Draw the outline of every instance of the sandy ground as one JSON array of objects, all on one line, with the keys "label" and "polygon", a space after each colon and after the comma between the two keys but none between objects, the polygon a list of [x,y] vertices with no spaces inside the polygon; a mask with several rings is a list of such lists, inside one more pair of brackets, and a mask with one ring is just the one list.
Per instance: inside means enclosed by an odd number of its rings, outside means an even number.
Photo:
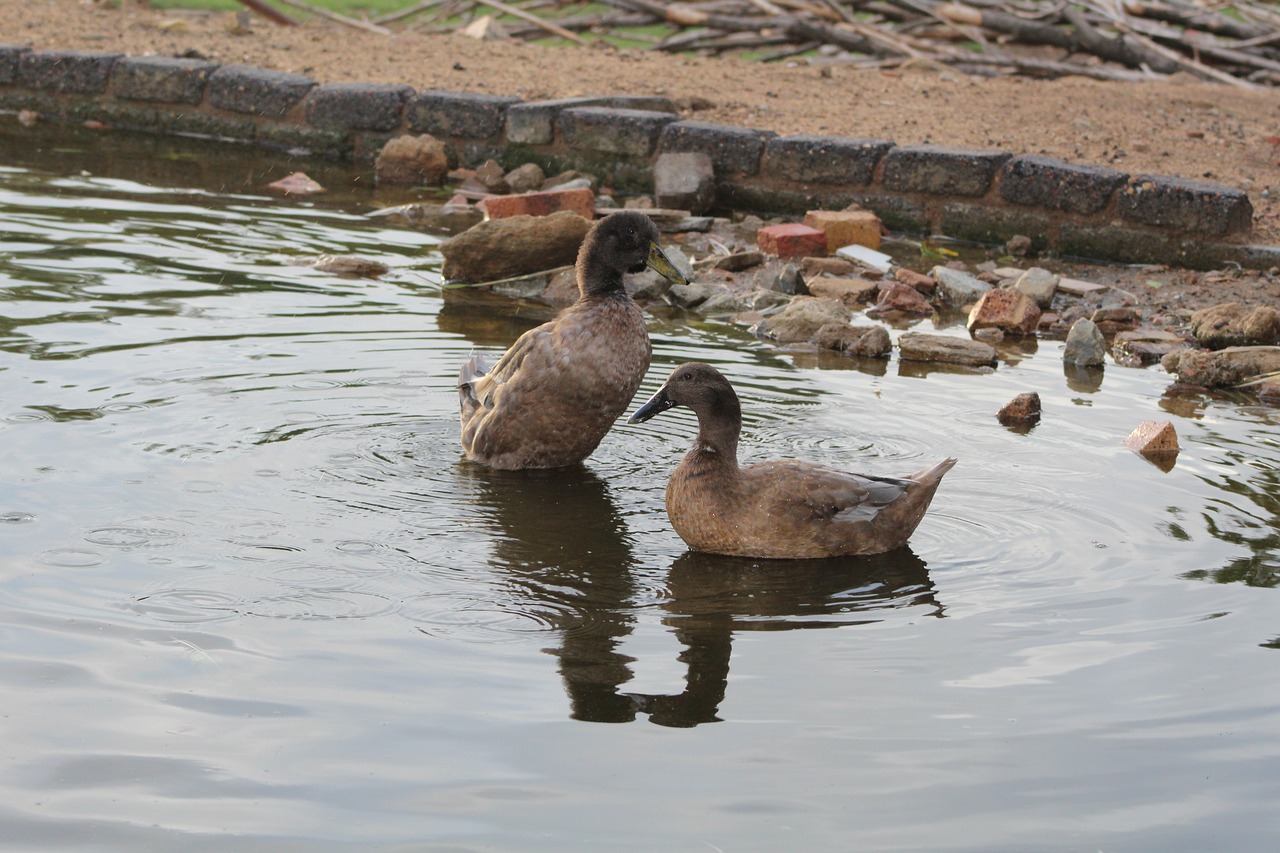
[{"label": "sandy ground", "polygon": [[[346,81],[407,83],[420,90],[436,88],[539,99],[595,94],[663,95],[681,102],[691,118],[776,131],[887,139],[900,144],[933,143],[1045,154],[1072,162],[1106,165],[1134,174],[1154,173],[1206,180],[1246,190],[1255,208],[1253,243],[1280,246],[1280,91],[1253,91],[1183,79],[1146,83],[1116,83],[1077,78],[1049,81],[1021,77],[977,78],[928,64],[890,72],[833,64],[769,64],[633,50],[546,46],[513,41],[480,41],[460,35],[401,34],[389,37],[315,20],[298,28],[279,27],[256,17],[246,30],[232,13],[199,14],[152,11],[128,2],[123,8],[81,0],[27,0],[0,4],[0,40],[47,49],[117,50],[133,55],[188,55],[304,73],[322,82]],[[1232,278],[1171,271],[1160,298],[1221,301],[1217,297],[1280,301],[1280,286],[1274,276],[1251,277],[1239,294],[1230,291]]]}]

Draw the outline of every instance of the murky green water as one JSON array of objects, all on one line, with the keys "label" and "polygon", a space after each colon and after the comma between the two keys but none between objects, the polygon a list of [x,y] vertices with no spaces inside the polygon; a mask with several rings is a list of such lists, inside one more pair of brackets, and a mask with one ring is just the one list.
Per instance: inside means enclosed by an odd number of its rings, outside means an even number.
[{"label": "murky green water", "polygon": [[[988,376],[783,355],[730,325],[655,317],[650,394],[673,365],[691,357],[719,364],[737,385],[748,414],[743,445],[749,458],[792,455],[879,473],[905,473],[948,454],[960,457],[908,551],[874,559],[765,564],[688,554],[664,518],[663,486],[694,430],[687,412],[612,432],[585,470],[536,475],[492,473],[460,460],[453,383],[458,363],[475,348],[499,350],[536,320],[525,311],[495,314],[491,303],[441,303],[433,237],[363,216],[375,201],[342,169],[231,150],[101,137],[33,137],[15,127],[0,134],[0,677],[4,692],[0,848],[18,850],[691,850],[1183,851],[1272,849],[1280,839],[1280,642],[1277,412],[1237,400],[1167,397],[1165,373],[1108,366],[1100,380],[1064,375],[1059,342],[1039,341]],[[1140,420],[1172,418],[1185,449],[1167,474],[1119,444]],[[296,263],[323,253],[362,254],[394,267],[383,280],[342,279]],[[338,191],[317,201],[272,199],[259,187],[301,165]],[[1027,436],[1004,430],[993,413],[1017,392],[1039,391],[1046,416]]]}]

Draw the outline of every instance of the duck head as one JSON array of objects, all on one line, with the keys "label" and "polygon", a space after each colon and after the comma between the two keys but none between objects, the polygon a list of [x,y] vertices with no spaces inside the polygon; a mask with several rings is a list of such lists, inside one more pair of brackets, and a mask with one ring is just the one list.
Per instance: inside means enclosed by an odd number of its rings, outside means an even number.
[{"label": "duck head", "polygon": [[629,418],[628,423],[638,423],[646,421],[660,413],[676,406],[686,406],[697,414],[701,424],[706,420],[721,421],[736,428],[741,420],[741,409],[736,393],[726,378],[713,367],[704,363],[689,362],[676,367],[656,394]]},{"label": "duck head", "polygon": [[658,245],[659,233],[652,221],[644,214],[634,211],[620,211],[599,221],[587,235],[578,255],[577,268],[580,289],[584,293],[600,293],[622,289],[622,274],[640,272],[647,266],[674,283],[685,284],[687,280]]}]

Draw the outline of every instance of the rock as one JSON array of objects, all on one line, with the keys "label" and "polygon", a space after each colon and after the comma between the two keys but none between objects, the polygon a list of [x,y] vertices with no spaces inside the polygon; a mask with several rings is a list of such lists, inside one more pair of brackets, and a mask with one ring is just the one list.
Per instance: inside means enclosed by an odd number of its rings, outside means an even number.
[{"label": "rock", "polygon": [[1057,285],[1058,290],[1074,296],[1083,296],[1097,294],[1108,289],[1106,286],[1071,278],[1060,278]]},{"label": "rock", "polygon": [[929,275],[937,282],[942,297],[949,303],[956,306],[963,306],[977,301],[982,295],[991,290],[991,286],[964,272],[943,266],[935,266]]},{"label": "rock", "polygon": [[997,353],[994,348],[984,343],[968,339],[920,332],[906,332],[899,337],[898,344],[901,360],[936,362],[978,366],[995,365]]},{"label": "rock", "polygon": [[1028,296],[1042,309],[1050,307],[1059,282],[1059,276],[1047,270],[1037,267],[1031,267],[1019,276],[1014,285],[1014,289]]},{"label": "rock", "polygon": [[488,193],[504,194],[510,192],[511,190],[506,180],[503,168],[496,161],[489,159],[476,168],[474,177]]},{"label": "rock", "polygon": [[544,302],[559,307],[565,307],[575,302],[580,294],[577,281],[576,271],[575,267],[565,267],[556,271],[551,275],[550,280],[540,297]]},{"label": "rock", "polygon": [[796,266],[790,263],[782,263],[774,258],[753,274],[753,283],[755,287],[772,290],[789,295],[805,295],[809,292],[802,276]]},{"label": "rock", "polygon": [[874,249],[880,249],[881,225],[879,218],[873,212],[862,210],[848,210],[840,211],[810,210],[806,214],[802,223],[821,231],[826,235],[826,247],[828,253],[833,253],[839,248],[849,245],[859,245]]},{"label": "rock", "polygon": [[511,298],[538,299],[546,301],[545,293],[549,286],[552,276],[546,272],[540,272],[509,278],[494,282],[489,289],[494,293]]},{"label": "rock", "polygon": [[1028,236],[1022,235],[1014,235],[1006,241],[1005,247],[1005,251],[1008,255],[1019,256],[1025,256],[1031,249],[1033,245],[1033,241]]},{"label": "rock", "polygon": [[368,277],[375,278],[386,274],[391,269],[384,263],[370,259],[353,256],[346,256],[324,255],[317,259],[313,266],[317,269],[335,274],[356,277]]},{"label": "rock", "polygon": [[797,296],[778,314],[761,321],[756,328],[757,334],[782,343],[792,343],[812,340],[820,328],[831,323],[846,324],[850,317],[850,312],[839,300]]},{"label": "rock", "polygon": [[937,288],[937,283],[931,276],[898,266],[893,273],[894,279],[908,285],[925,294],[932,294]]},{"label": "rock", "polygon": [[1177,434],[1171,422],[1144,421],[1125,438],[1123,444],[1133,450],[1143,455],[1162,454],[1176,454],[1180,449]]},{"label": "rock", "polygon": [[1198,343],[1203,346],[1214,350],[1235,346],[1268,346],[1280,343],[1280,313],[1273,306],[1260,306],[1249,310],[1238,303],[1232,302],[1217,305],[1197,311],[1191,316],[1191,331]]},{"label": "rock", "polygon": [[933,313],[933,307],[923,295],[913,287],[900,282],[895,281],[890,283],[880,291],[873,311],[878,314],[883,314],[892,312],[916,315],[929,315]]},{"label": "rock", "polygon": [[697,311],[703,315],[732,314],[742,311],[746,306],[740,298],[725,287],[713,287],[713,293],[697,307]]},{"label": "rock", "polygon": [[504,179],[511,193],[520,194],[531,192],[541,189],[546,178],[543,169],[535,163],[527,163],[513,169],[506,174]]},{"label": "rock", "polygon": [[442,273],[447,280],[467,282],[491,281],[572,264],[576,261],[577,252],[593,222],[569,211],[563,211],[547,216],[519,216],[482,222],[474,227],[441,243],[439,249],[444,259]]},{"label": "rock", "polygon": [[267,189],[273,192],[286,195],[306,195],[325,192],[325,188],[302,172],[295,172],[283,178],[267,185]]},{"label": "rock", "polygon": [[892,342],[887,331],[882,326],[855,326],[844,324],[833,323],[822,326],[815,334],[814,341],[818,346],[846,353],[851,356],[875,358],[887,358],[892,350]]},{"label": "rock", "polygon": [[403,135],[390,139],[383,147],[375,159],[375,181],[379,184],[437,185],[442,184],[448,172],[447,151],[443,142],[427,134],[417,135]]},{"label": "rock", "polygon": [[1105,339],[1098,327],[1092,320],[1081,318],[1072,325],[1067,337],[1063,357],[1065,363],[1086,366],[1097,366],[1105,363],[1106,344]]},{"label": "rock", "polygon": [[1039,421],[1042,412],[1040,396],[1035,392],[1026,392],[1018,395],[997,412],[997,419],[1006,426],[1015,425],[1028,425]]},{"label": "rock", "polygon": [[972,334],[974,339],[993,345],[1002,342],[1005,337],[1004,332],[998,328],[991,327],[974,330]]},{"label": "rock", "polygon": [[801,272],[807,276],[828,275],[840,277],[851,275],[858,271],[859,267],[848,259],[837,257],[806,257],[801,260]]},{"label": "rock", "polygon": [[740,272],[763,264],[765,260],[764,254],[756,249],[742,252],[737,252],[727,255],[722,255],[711,259],[711,267],[731,272]]},{"label": "rock", "polygon": [[1112,355],[1116,362],[1124,366],[1145,366],[1161,361],[1164,356],[1172,352],[1188,348],[1188,342],[1178,335],[1162,330],[1148,327],[1144,327],[1129,331],[1119,332],[1112,341]]},{"label": "rock", "polygon": [[777,307],[782,305],[789,304],[790,298],[784,294],[758,287],[747,296],[746,303],[749,308],[759,311]]},{"label": "rock", "polygon": [[849,306],[867,303],[876,299],[880,293],[879,285],[875,282],[864,278],[841,278],[817,277],[807,281],[807,286],[810,294],[817,297],[837,299]]},{"label": "rock", "polygon": [[1233,386],[1262,375],[1280,371],[1280,346],[1253,346],[1248,347],[1231,347],[1217,351],[1195,350],[1190,349],[1172,352],[1162,359],[1162,366],[1169,372],[1177,375],[1179,382],[1208,387],[1226,387]]},{"label": "rock", "polygon": [[998,328],[1007,334],[1022,335],[1033,335],[1038,327],[1041,311],[1032,299],[1019,291],[1006,289],[989,290],[981,296],[968,317],[967,326],[971,331],[982,328]]},{"label": "rock", "polygon": [[[541,189],[547,191],[554,189],[595,189],[596,181],[594,176],[574,170],[569,170],[544,179]],[[646,204],[641,206],[653,207],[651,200]]]},{"label": "rock", "polygon": [[1105,336],[1112,336],[1122,331],[1132,330],[1142,323],[1142,311],[1133,305],[1115,305],[1117,306],[1099,308],[1092,313],[1091,318]]},{"label": "rock", "polygon": [[698,152],[664,152],[658,156],[654,166],[654,193],[658,207],[687,210],[694,214],[706,213],[712,208],[715,198],[715,177],[712,159],[709,154]]},{"label": "rock", "polygon": [[669,289],[671,301],[678,306],[684,308],[693,308],[700,305],[712,296],[717,291],[714,286],[698,282],[693,282],[686,284],[674,284]]}]

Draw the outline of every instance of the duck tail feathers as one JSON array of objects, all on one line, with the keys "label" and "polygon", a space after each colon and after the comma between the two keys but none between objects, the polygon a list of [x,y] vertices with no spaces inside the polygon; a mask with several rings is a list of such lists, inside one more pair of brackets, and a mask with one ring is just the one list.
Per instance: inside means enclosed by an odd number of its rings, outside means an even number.
[{"label": "duck tail feathers", "polygon": [[935,484],[940,481],[942,477],[956,465],[958,460],[954,458],[949,457],[929,468],[922,470],[911,475],[909,479],[917,482],[929,484]]},{"label": "duck tail feathers", "polygon": [[476,407],[479,402],[479,396],[476,392],[475,382],[489,371],[492,366],[482,354],[473,354],[460,368],[457,387],[459,394],[459,401],[464,411]]}]

